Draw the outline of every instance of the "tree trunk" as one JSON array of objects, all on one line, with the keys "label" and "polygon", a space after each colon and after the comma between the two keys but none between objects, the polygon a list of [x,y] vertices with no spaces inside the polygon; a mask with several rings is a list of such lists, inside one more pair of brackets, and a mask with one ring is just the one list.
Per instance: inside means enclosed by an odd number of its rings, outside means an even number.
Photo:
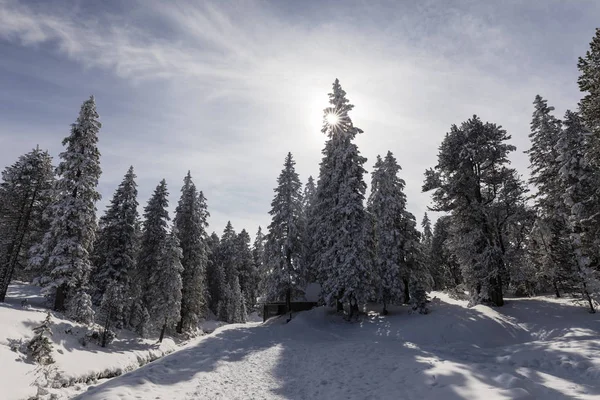
[{"label": "tree trunk", "polygon": [[167,320],[165,317],[165,321],[161,330],[160,336],[159,339],[159,343],[163,343],[162,342],[164,338],[165,333],[167,326]]},{"label": "tree trunk", "polygon": [[65,285],[64,284],[58,287],[57,287],[55,296],[54,305],[54,310],[60,312],[65,311],[66,289]]},{"label": "tree trunk", "polygon": [[593,301],[587,289],[587,286],[584,280],[582,283],[583,288],[583,292],[589,304],[590,308],[590,313],[596,313],[595,307],[594,306]]},{"label": "tree trunk", "polygon": [[350,310],[348,318],[350,320],[352,320],[353,317],[358,317],[359,309],[357,301],[355,299],[351,299],[350,302]]},{"label": "tree trunk", "polygon": [[176,332],[180,334],[183,333],[183,318],[181,318],[178,323],[176,327]]},{"label": "tree trunk", "polygon": [[386,300],[384,298],[383,303],[383,308],[382,315],[388,315],[387,304]]},{"label": "tree trunk", "polygon": [[408,278],[402,278],[405,290],[404,291],[404,296],[403,303],[405,304],[409,304],[410,302],[409,283],[409,282]]},{"label": "tree trunk", "polygon": [[561,298],[560,291],[559,292],[558,284],[556,280],[554,280],[553,284],[555,291],[556,298]]},{"label": "tree trunk", "polygon": [[493,304],[497,306],[502,306],[504,305],[502,285],[502,281],[501,277],[497,276],[490,279],[490,299]]},{"label": "tree trunk", "polygon": [[106,316],[106,318],[103,331],[101,347],[106,347],[107,343],[107,335],[109,328],[110,330],[111,311],[109,310]]},{"label": "tree trunk", "polygon": [[290,312],[291,314],[291,289],[289,286],[286,290],[286,306],[287,312]]},{"label": "tree trunk", "polygon": [[344,308],[343,310],[343,303],[338,299],[336,299],[336,304],[338,313],[339,312],[343,312]]}]

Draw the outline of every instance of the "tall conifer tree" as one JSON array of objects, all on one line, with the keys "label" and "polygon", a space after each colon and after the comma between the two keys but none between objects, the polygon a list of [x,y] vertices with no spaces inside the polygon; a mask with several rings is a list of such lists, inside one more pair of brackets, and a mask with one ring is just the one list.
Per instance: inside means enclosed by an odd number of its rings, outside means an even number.
[{"label": "tall conifer tree", "polygon": [[95,203],[101,198],[96,186],[101,173],[100,162],[100,153],[97,146],[100,124],[93,95],[83,103],[77,121],[71,126],[71,134],[63,140],[66,150],[60,154],[61,161],[56,170],[58,177],[56,184],[56,201],[51,207],[51,221],[49,230],[45,236],[43,245],[31,261],[35,264],[41,264],[47,273],[46,277],[42,282],[45,287],[45,293],[54,299],[54,310],[63,310],[68,307],[69,315],[78,321],[88,323],[92,320],[91,298],[88,292],[88,282],[91,269],[90,254],[93,248],[96,228],[96,210]]},{"label": "tall conifer tree", "polygon": [[98,322],[104,327],[103,345],[106,345],[106,335],[114,323],[119,329],[124,325],[125,319],[124,312],[129,299],[131,275],[134,271],[138,245],[136,227],[138,216],[137,185],[135,181],[136,176],[131,166],[117,189],[105,214],[101,219],[101,227],[95,251],[103,253],[95,258],[101,262],[96,267],[94,278],[97,293],[101,299],[100,313]]},{"label": "tall conifer tree", "polygon": [[391,303],[404,299],[404,295],[408,290],[407,284],[409,280],[410,273],[405,252],[406,246],[409,239],[406,222],[404,221],[406,214],[406,196],[403,191],[406,183],[398,177],[398,173],[401,169],[392,153],[388,152],[384,160],[378,155],[372,176],[371,193],[368,200],[368,209],[372,222],[372,230],[374,237],[374,268],[373,272],[377,297],[383,304],[383,313],[387,315],[387,306]]},{"label": "tall conifer tree", "polygon": [[595,227],[593,223],[598,212],[598,203],[589,200],[595,198],[589,195],[595,192],[596,175],[597,173],[585,157],[587,131],[580,116],[576,113],[567,110],[564,121],[565,127],[561,133],[557,146],[559,154],[560,175],[565,191],[563,195],[565,204],[570,211],[568,222],[575,259],[572,277],[578,287],[584,299],[588,303],[591,313],[595,312],[594,300],[600,293],[600,276],[597,269],[598,263],[598,251],[596,247]]},{"label": "tall conifer tree", "polygon": [[182,264],[183,268],[182,277],[183,286],[181,304],[181,315],[177,328],[179,332],[191,332],[196,329],[200,318],[207,303],[205,298],[206,288],[206,283],[205,279],[208,261],[207,235],[206,230],[208,213],[204,196],[202,192],[198,192],[189,172],[184,179],[184,185],[181,190],[181,195],[174,220],[174,224],[177,230],[182,250]]},{"label": "tall conifer tree", "polygon": [[134,302],[132,307],[131,324],[136,331],[144,337],[151,325],[162,324],[163,320],[157,321],[157,314],[151,314],[155,303],[160,298],[156,292],[159,288],[158,282],[161,278],[161,269],[165,268],[163,264],[165,255],[165,248],[168,237],[168,194],[166,182],[164,178],[156,188],[144,209],[144,220],[139,253],[134,274],[134,286],[132,292]]},{"label": "tall conifer tree", "polygon": [[302,202],[301,183],[295,169],[295,163],[291,153],[288,153],[284,163],[284,167],[277,180],[278,185],[275,189],[275,196],[271,204],[272,208],[270,212],[272,219],[270,224],[265,247],[266,259],[270,273],[267,278],[267,295],[270,300],[285,300],[288,307],[292,297],[296,295],[300,290],[299,286],[302,275],[301,267],[302,255]]},{"label": "tall conifer tree", "polygon": [[308,226],[309,231],[313,233],[310,253],[314,255],[312,267],[322,285],[322,293],[327,304],[344,303],[350,303],[351,316],[357,313],[359,304],[366,302],[371,297],[371,272],[366,251],[366,215],[363,203],[366,189],[366,185],[363,179],[365,158],[361,156],[356,145],[353,141],[362,130],[354,126],[348,114],[353,108],[340,84],[336,78],[329,96],[330,107],[324,109],[324,122],[322,130],[328,139],[324,148],[314,205]]}]

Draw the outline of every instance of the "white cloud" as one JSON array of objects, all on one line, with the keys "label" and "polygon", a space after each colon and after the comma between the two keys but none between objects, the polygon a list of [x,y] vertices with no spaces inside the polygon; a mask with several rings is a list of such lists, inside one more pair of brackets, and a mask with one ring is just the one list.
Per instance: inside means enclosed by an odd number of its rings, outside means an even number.
[{"label": "white cloud", "polygon": [[[156,102],[165,106],[158,116],[139,113],[131,118],[148,118],[145,148],[121,135],[106,140],[105,159],[114,160],[106,179],[117,182],[128,164],[134,163],[142,179],[156,182],[164,176],[170,181],[172,199],[187,168],[198,177],[213,209],[213,228],[220,232],[229,215],[238,229],[256,230],[250,223],[266,225],[273,187],[287,151],[293,152],[303,179],[309,174],[317,175],[323,138],[318,131],[320,122],[319,109],[323,107],[333,78],[339,78],[355,107],[354,123],[366,131],[357,141],[371,168],[377,155],[392,149],[402,166],[411,210],[420,218],[428,202],[428,196],[419,192],[424,169],[435,164],[438,144],[452,123],[460,123],[474,114],[508,128],[521,152],[528,145],[526,136],[533,97],[540,92],[561,108],[577,100],[574,76],[538,76],[530,71],[534,60],[507,26],[493,20],[494,10],[471,2],[442,8],[439,2],[397,3],[361,3],[337,11],[323,5],[323,15],[290,16],[264,2],[236,2],[231,4],[200,2],[140,2],[134,17],[106,15],[92,17],[81,10],[42,5],[34,7],[10,1],[0,0],[0,36],[27,46],[55,45],[59,52],[88,68],[108,69],[134,88],[166,80],[168,88],[156,94]],[[522,174],[526,172],[524,155],[513,157]],[[126,120],[104,121],[106,126],[126,126]],[[301,3],[294,4],[299,15],[303,12]],[[564,89],[566,82],[572,82],[572,88]]]}]

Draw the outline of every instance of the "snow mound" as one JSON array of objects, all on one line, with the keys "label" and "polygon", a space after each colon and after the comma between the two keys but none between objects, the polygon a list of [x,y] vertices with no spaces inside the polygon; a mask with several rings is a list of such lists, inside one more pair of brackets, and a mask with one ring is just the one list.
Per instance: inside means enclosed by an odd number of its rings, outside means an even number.
[{"label": "snow mound", "polygon": [[[51,365],[57,368],[59,375],[55,385],[64,387],[90,383],[98,379],[117,376],[146,364],[176,350],[179,346],[170,338],[165,338],[162,344],[157,344],[155,339],[141,339],[131,332],[124,330],[119,333],[119,337],[106,349],[94,343],[89,343],[84,347],[79,340],[89,331],[87,327],[62,318],[60,314],[52,312],[51,337],[54,351],[52,355],[56,362]],[[31,384],[36,378],[35,372],[36,366],[22,353],[16,350],[31,339],[34,327],[40,325],[46,316],[47,311],[44,307],[45,300],[40,293],[40,288],[24,283],[17,282],[9,286],[6,303],[0,303],[0,358],[3,368],[0,377],[1,398],[7,400],[27,398],[35,394],[36,390]],[[22,303],[26,298],[28,303]]]},{"label": "snow mound", "polygon": [[542,297],[527,299],[509,299],[503,309],[480,306],[468,308],[464,302],[452,299],[442,293],[433,293],[430,315],[410,314],[408,307],[394,307],[388,316],[380,316],[378,307],[372,306],[359,322],[348,323],[332,309],[321,307],[295,314],[289,323],[287,315],[261,323],[229,325],[201,339],[197,343],[138,370],[114,379],[87,392],[78,398],[87,400],[151,398],[176,399],[246,399],[250,398],[273,399],[451,399],[600,399],[599,373],[600,369],[600,326],[598,318],[563,300],[558,301]]}]

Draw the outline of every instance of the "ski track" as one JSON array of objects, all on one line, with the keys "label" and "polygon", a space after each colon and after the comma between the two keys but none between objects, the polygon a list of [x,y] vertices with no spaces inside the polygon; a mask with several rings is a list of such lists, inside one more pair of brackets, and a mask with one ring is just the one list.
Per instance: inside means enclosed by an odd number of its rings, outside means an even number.
[{"label": "ski track", "polygon": [[440,293],[435,293],[439,298],[433,301],[431,315],[409,315],[406,308],[398,307],[387,318],[371,312],[358,323],[349,324],[327,309],[321,308],[299,314],[287,325],[283,317],[263,324],[229,325],[201,340],[196,346],[184,349],[131,373],[115,378],[77,397],[86,400],[113,399],[446,399],[600,399],[600,321],[598,316],[587,314],[583,308],[546,298],[508,300],[507,305],[500,309],[478,306],[470,309]]}]

